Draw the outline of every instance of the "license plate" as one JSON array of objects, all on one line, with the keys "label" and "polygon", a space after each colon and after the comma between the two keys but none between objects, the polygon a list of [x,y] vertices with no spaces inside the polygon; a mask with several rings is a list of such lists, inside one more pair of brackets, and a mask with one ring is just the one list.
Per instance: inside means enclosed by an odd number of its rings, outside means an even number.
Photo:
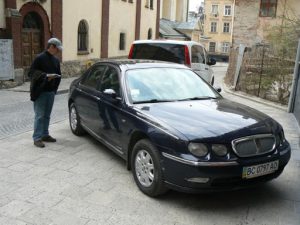
[{"label": "license plate", "polygon": [[261,176],[275,172],[277,170],[278,170],[279,163],[278,159],[277,161],[274,161],[262,164],[252,166],[244,167],[243,168],[242,178],[247,179],[256,177]]}]

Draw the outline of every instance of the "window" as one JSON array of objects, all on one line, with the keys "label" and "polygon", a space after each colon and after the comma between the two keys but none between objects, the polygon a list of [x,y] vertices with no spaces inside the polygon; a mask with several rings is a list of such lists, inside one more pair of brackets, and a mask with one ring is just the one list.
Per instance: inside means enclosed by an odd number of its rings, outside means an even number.
[{"label": "window", "polygon": [[225,33],[229,33],[230,31],[230,23],[226,22],[225,21],[223,28],[223,32]]},{"label": "window", "polygon": [[213,15],[217,15],[218,13],[218,5],[212,5],[212,6],[211,10],[212,8],[211,12]]},{"label": "window", "polygon": [[216,50],[216,42],[210,42],[209,45],[209,52],[215,52]]},{"label": "window", "polygon": [[88,51],[88,29],[86,21],[82,20],[81,20],[78,27],[78,51]]},{"label": "window", "polygon": [[120,33],[119,48],[119,50],[125,50],[125,33]]},{"label": "window", "polygon": [[148,38],[149,40],[152,39],[152,30],[153,29],[149,28],[148,33]]},{"label": "window", "polygon": [[153,0],[146,0],[146,4],[145,7],[148,8],[152,9],[153,10],[154,9],[154,5]]},{"label": "window", "polygon": [[231,16],[231,6],[230,5],[226,5],[224,9],[224,15],[227,16]]},{"label": "window", "polygon": [[223,42],[222,47],[222,52],[224,53],[228,53],[229,51],[230,43],[228,42]]},{"label": "window", "polygon": [[86,86],[91,88],[96,89],[99,84],[100,79],[101,80],[104,73],[106,69],[106,66],[100,65],[102,66],[96,66],[89,70],[87,75],[85,77],[81,83],[82,84]]},{"label": "window", "polygon": [[277,4],[277,0],[261,0],[260,11],[260,16],[263,17],[275,17],[276,15]]},{"label": "window", "polygon": [[120,96],[120,88],[118,76],[118,71],[114,68],[109,66],[105,73],[101,81],[100,90],[100,91],[104,91],[106,89],[112,89],[116,92],[117,96]]},{"label": "window", "polygon": [[217,31],[217,22],[211,22],[211,32],[212,32],[216,33]]},{"label": "window", "polygon": [[205,63],[205,57],[203,48],[200,46],[195,45],[193,46],[192,47],[192,63]]}]

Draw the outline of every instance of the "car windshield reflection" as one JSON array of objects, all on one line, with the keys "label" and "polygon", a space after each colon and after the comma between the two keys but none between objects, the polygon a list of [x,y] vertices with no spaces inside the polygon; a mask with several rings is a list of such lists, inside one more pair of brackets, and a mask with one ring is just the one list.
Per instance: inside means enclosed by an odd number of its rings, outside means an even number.
[{"label": "car windshield reflection", "polygon": [[200,100],[215,99],[221,97],[216,91],[205,82],[196,74],[192,71],[187,69],[169,68],[148,68],[144,69],[139,69],[131,70],[127,71],[126,75],[126,79],[128,94],[130,101],[135,104],[148,103],[170,102],[175,101],[183,101]]}]

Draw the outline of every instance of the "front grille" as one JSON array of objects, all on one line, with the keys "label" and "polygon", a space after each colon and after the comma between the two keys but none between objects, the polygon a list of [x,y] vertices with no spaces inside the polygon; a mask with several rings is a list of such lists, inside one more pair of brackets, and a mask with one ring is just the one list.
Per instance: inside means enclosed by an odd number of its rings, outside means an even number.
[{"label": "front grille", "polygon": [[268,153],[274,150],[276,145],[276,139],[274,135],[270,134],[263,134],[261,135],[257,135],[240,138],[232,141],[232,147],[235,153],[240,157],[248,157],[260,155]]}]

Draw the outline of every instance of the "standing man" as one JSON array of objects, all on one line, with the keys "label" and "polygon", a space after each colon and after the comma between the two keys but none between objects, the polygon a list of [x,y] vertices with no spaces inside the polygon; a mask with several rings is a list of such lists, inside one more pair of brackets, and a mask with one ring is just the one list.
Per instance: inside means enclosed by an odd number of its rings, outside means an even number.
[{"label": "standing man", "polygon": [[35,117],[34,118],[34,131],[33,136],[34,145],[41,148],[45,147],[45,144],[42,142],[56,142],[56,139],[49,135],[49,127],[50,117],[52,109],[54,102],[55,95],[61,80],[61,75],[60,64],[59,59],[55,57],[62,49],[62,44],[60,40],[56,38],[52,38],[48,40],[47,49],[36,57],[31,66],[29,72],[29,76],[31,79],[30,94],[32,102],[33,101]]}]

